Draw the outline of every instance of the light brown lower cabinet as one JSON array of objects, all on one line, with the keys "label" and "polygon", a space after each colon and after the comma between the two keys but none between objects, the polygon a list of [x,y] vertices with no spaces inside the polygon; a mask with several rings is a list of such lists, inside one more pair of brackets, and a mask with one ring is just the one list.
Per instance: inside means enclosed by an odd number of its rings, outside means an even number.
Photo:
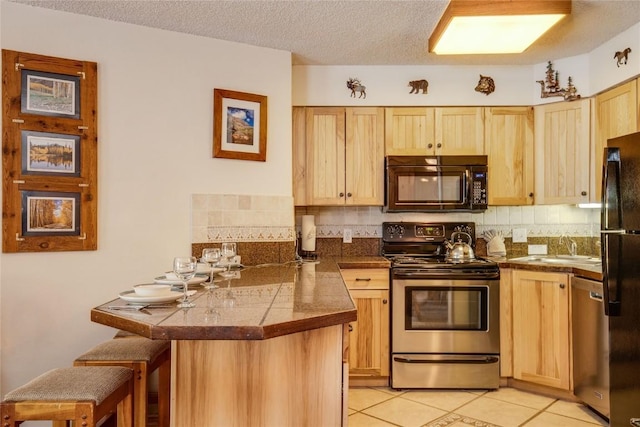
[{"label": "light brown lower cabinet", "polygon": [[367,385],[372,386],[381,385],[388,385],[389,375],[389,270],[385,268],[361,269],[341,269],[341,274],[347,286],[358,311],[358,320],[349,324],[349,383],[353,386]]},{"label": "light brown lower cabinet", "polygon": [[521,270],[512,270],[512,296],[513,378],[535,384],[572,391],[572,359],[570,342],[571,330],[569,304],[569,284],[570,274],[562,273]]},{"label": "light brown lower cabinet", "polygon": [[181,340],[172,342],[172,381],[171,426],[347,426],[346,399],[343,392],[348,384],[343,379],[344,370],[343,359],[344,325],[340,324],[281,336],[264,340]]}]

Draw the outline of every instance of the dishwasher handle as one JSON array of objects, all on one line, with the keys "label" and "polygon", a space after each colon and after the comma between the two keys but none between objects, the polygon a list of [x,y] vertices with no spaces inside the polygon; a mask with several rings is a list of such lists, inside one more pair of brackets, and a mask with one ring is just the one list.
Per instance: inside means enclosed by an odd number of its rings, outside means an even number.
[{"label": "dishwasher handle", "polygon": [[601,302],[603,301],[603,296],[600,294],[596,292],[590,291],[589,294],[589,298],[593,300],[595,300]]}]

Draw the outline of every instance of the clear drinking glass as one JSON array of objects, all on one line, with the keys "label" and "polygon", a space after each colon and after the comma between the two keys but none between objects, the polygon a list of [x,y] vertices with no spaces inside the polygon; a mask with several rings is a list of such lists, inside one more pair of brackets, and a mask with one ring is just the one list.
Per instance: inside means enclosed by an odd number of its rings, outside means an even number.
[{"label": "clear drinking glass", "polygon": [[212,289],[218,287],[214,282],[214,278],[213,269],[216,264],[220,261],[221,257],[221,252],[220,248],[204,248],[202,255],[202,259],[210,265],[210,276],[208,281],[203,284],[206,289]]},{"label": "clear drinking glass", "polygon": [[174,257],[173,270],[174,274],[183,282],[183,287],[184,293],[183,298],[177,307],[186,308],[194,307],[195,303],[189,299],[188,292],[188,281],[192,279],[195,275],[197,270],[197,261],[195,257]]},{"label": "clear drinking glass", "polygon": [[234,274],[231,270],[231,266],[232,258],[236,256],[237,251],[236,247],[236,243],[230,242],[226,242],[221,244],[221,252],[222,258],[226,259],[227,270],[218,274],[226,278],[230,278],[234,276]]}]

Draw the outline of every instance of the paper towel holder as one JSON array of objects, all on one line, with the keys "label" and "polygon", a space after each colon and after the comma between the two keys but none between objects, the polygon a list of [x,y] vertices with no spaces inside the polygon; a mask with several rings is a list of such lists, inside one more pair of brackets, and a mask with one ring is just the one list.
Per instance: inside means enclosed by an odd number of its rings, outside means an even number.
[{"label": "paper towel holder", "polygon": [[316,251],[312,251],[304,250],[302,248],[302,233],[298,231],[297,240],[297,245],[296,243],[297,248],[297,252],[296,256],[301,258],[303,260],[315,260],[317,259],[317,255]]}]

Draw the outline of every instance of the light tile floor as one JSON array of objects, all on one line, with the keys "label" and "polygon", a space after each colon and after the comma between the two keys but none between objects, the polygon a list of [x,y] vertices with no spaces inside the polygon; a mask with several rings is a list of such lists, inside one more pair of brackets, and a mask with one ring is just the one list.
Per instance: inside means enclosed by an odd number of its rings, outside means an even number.
[{"label": "light tile floor", "polygon": [[538,395],[511,388],[501,388],[495,391],[437,390],[417,390],[399,391],[384,387],[359,387],[349,389],[349,427],[514,427],[518,426],[535,427],[580,427],[609,426],[605,420],[583,405]]}]

